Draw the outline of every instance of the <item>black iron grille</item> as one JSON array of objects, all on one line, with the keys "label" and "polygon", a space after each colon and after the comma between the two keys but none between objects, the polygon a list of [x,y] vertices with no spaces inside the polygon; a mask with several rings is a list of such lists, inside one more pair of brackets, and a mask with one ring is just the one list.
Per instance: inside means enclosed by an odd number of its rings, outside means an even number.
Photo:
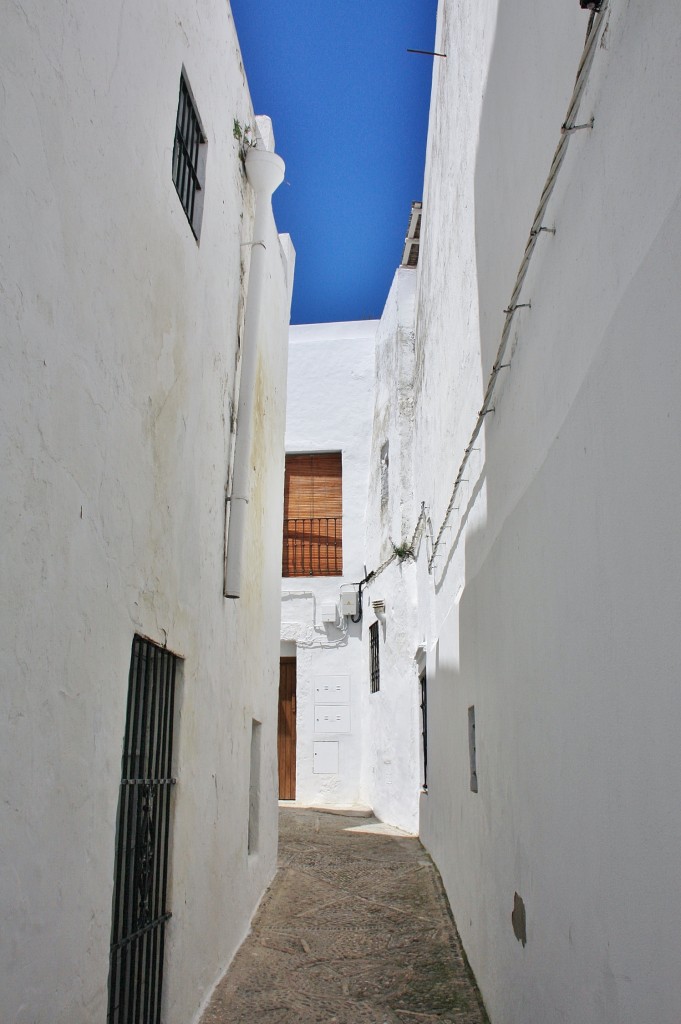
[{"label": "black iron grille", "polygon": [[181,75],[173,155],[173,180],[194,235],[198,237],[195,212],[196,202],[196,193],[201,190],[202,184],[199,174],[199,155],[200,145],[205,142],[198,117],[184,75]]},{"label": "black iron grille", "polygon": [[370,626],[370,692],[375,693],[379,691],[380,687],[379,648],[379,624],[376,622]]},{"label": "black iron grille", "polygon": [[427,781],[427,748],[428,744],[427,733],[427,679],[425,671],[420,678],[420,693],[421,697],[420,704],[422,731],[423,778],[423,789],[427,790],[428,786]]},{"label": "black iron grille", "polygon": [[284,530],[282,564],[282,575],[287,577],[304,576],[342,576],[342,516],[332,516],[310,518],[285,518],[284,523]]},{"label": "black iron grille", "polygon": [[165,931],[165,923],[171,916],[166,907],[171,792],[172,736],[176,668],[178,659],[168,651],[139,636],[134,636],[129,678],[127,714],[118,810],[109,981],[108,1024],[156,1024],[160,1021]]}]

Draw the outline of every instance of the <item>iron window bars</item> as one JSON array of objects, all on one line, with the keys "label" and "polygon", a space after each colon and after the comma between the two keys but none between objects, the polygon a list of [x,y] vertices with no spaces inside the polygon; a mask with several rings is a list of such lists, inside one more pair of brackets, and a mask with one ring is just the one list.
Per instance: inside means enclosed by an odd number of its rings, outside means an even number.
[{"label": "iron window bars", "polygon": [[342,576],[342,517],[328,517],[288,518],[284,520],[284,530],[282,564],[282,576],[288,577],[311,576]]},{"label": "iron window bars", "polygon": [[160,1020],[165,934],[165,925],[170,916],[166,903],[170,818],[172,740],[176,667],[179,659],[165,649],[137,635],[133,639],[129,678],[127,712],[118,809],[110,954],[108,1024],[157,1024]]},{"label": "iron window bars", "polygon": [[428,788],[427,767],[427,751],[428,747],[427,730],[427,678],[425,670],[419,679],[420,689],[420,703],[422,734],[422,748],[423,780],[422,789],[426,792]]},{"label": "iron window bars", "polygon": [[173,181],[193,233],[198,241],[200,210],[197,201],[197,193],[203,188],[201,158],[201,146],[205,144],[205,139],[184,73],[181,74],[173,154]]},{"label": "iron window bars", "polygon": [[380,687],[379,647],[379,625],[376,621],[370,627],[370,692],[375,693],[379,691]]}]

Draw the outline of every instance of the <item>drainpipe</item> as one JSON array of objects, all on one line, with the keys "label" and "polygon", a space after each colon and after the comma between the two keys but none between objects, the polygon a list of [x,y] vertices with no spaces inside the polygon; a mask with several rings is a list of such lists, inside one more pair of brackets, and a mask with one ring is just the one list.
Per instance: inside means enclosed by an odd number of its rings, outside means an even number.
[{"label": "drainpipe", "polygon": [[225,597],[240,598],[246,511],[250,490],[254,395],[264,284],[266,277],[267,257],[265,240],[272,221],[271,196],[284,179],[285,165],[279,155],[264,149],[250,148],[246,157],[247,178],[255,193],[255,214],[242,352],[241,376],[231,493],[229,497],[229,520],[225,577]]}]

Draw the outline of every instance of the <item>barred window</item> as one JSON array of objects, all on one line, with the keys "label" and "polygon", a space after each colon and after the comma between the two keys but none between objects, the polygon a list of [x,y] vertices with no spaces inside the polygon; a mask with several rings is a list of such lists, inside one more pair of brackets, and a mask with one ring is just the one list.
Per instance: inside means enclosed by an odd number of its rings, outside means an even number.
[{"label": "barred window", "polygon": [[387,511],[389,499],[389,442],[386,440],[382,446],[380,452],[380,501],[381,513],[383,514]]},{"label": "barred window", "polygon": [[285,466],[282,576],[342,576],[342,452],[308,454],[287,454]]},{"label": "barred window", "polygon": [[379,625],[376,621],[370,627],[370,692],[375,693],[379,691],[380,687],[379,647]]},{"label": "barred window", "polygon": [[425,793],[428,789],[427,774],[427,757],[428,749],[427,726],[427,678],[425,669],[419,678],[421,701],[420,699],[421,722],[422,727],[421,738],[421,755],[423,774],[423,779],[422,788]]},{"label": "barred window", "polygon": [[205,138],[185,74],[181,72],[180,85],[173,154],[173,181],[193,233],[198,242],[203,204],[203,190],[205,166]]}]

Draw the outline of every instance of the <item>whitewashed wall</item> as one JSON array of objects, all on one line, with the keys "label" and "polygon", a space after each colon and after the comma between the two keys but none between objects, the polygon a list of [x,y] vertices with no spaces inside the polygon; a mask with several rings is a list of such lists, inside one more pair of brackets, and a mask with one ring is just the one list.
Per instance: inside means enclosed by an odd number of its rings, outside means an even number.
[{"label": "whitewashed wall", "polygon": [[[329,601],[340,603],[340,586],[358,582],[364,577],[364,540],[374,388],[374,349],[377,321],[293,326],[290,330],[286,432],[286,452],[295,453],[342,451],[343,485],[343,577],[282,578],[281,630],[282,654],[295,654],[297,673],[297,800],[302,803],[346,807],[365,803],[362,787],[363,687],[368,687],[368,667],[365,663],[361,637],[366,622],[354,624],[345,616],[337,627],[321,623],[322,604]],[[337,734],[315,732],[315,681],[330,674],[349,677],[349,731]],[[339,773],[318,774],[313,771],[314,742],[338,743]]]},{"label": "whitewashed wall", "polygon": [[[82,2],[50,6],[30,1],[5,7],[0,45],[1,288],[0,461],[2,465],[0,655],[6,709],[0,727],[3,798],[0,809],[0,1016],[8,1024],[68,1024],[105,1019],[116,818],[131,641],[139,631],[184,658],[176,733],[175,790],[163,1019],[169,1024],[191,1021],[248,929],[250,917],[274,870],[276,850],[276,712],[285,381],[290,271],[272,221],[268,234],[269,286],[257,380],[254,487],[247,538],[247,583],[241,601],[228,604],[222,597],[224,500],[237,362],[237,332],[253,205],[232,133],[233,119],[252,123],[253,116],[231,15],[227,4]],[[170,176],[180,72],[184,65],[208,140],[201,245],[193,238]],[[262,721],[263,741],[260,847],[256,856],[246,854],[251,719]]]},{"label": "whitewashed wall", "polygon": [[[369,584],[365,592],[364,662],[369,666],[369,623],[379,621],[380,689],[371,694],[368,685],[363,688],[363,719],[365,726],[363,779],[368,801],[378,818],[411,832],[418,832],[419,793],[424,780],[420,746],[419,673],[422,669],[418,656],[421,639],[416,610],[415,565],[412,557],[397,558]],[[369,494],[366,521],[366,563],[373,570],[393,554],[394,547],[410,547],[414,528],[413,462],[414,412],[414,299],[416,270],[401,267],[396,273],[378,328],[376,341],[375,394]],[[374,612],[373,601],[384,601],[385,612]]]},{"label": "whitewashed wall", "polygon": [[[421,835],[440,868],[466,950],[494,1024],[678,1023],[681,1000],[681,904],[678,867],[681,848],[681,699],[678,686],[680,427],[679,307],[681,30],[675,0],[650,5],[612,1],[577,121],[595,125],[573,136],[544,222],[557,232],[540,236],[520,301],[533,304],[516,312],[507,369],[474,452],[432,576],[426,571],[427,545],[418,562],[420,627],[427,635],[429,677],[429,792],[421,802]],[[424,500],[437,533],[492,365],[510,295],[572,92],[589,16],[574,2],[500,4],[445,1],[440,4],[436,49],[449,55],[435,64],[417,303],[415,500]],[[468,707],[475,705],[479,792],[469,789]],[[526,909],[526,944],[517,939],[511,921],[517,894]]]}]

